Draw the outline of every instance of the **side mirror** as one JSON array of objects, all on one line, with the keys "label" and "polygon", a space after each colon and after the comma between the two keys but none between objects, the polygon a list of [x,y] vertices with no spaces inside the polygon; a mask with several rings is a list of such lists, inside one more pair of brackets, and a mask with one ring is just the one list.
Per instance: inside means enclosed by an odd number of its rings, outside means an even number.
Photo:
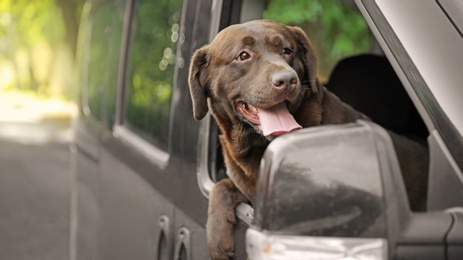
[{"label": "side mirror", "polygon": [[301,130],[278,138],[269,145],[262,161],[258,184],[253,223],[247,233],[246,241],[248,254],[251,259],[293,259],[294,255],[301,256],[303,260],[310,257],[321,258],[342,254],[363,257],[368,254],[376,257],[367,259],[445,259],[446,249],[445,239],[453,221],[452,215],[446,212],[424,213],[415,213],[411,212],[395,149],[389,134],[382,128],[370,122],[360,121],[352,124],[318,127]]}]

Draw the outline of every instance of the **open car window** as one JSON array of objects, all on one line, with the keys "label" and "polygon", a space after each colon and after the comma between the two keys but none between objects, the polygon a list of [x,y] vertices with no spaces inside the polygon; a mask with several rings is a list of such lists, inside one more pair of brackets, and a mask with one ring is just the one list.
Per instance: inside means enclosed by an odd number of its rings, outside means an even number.
[{"label": "open car window", "polygon": [[[312,43],[317,53],[318,71],[318,77],[325,86],[347,103],[351,104],[358,110],[363,112],[379,124],[400,134],[404,134],[419,138],[426,138],[427,130],[390,64],[370,31],[366,22],[354,3],[350,1],[301,1],[299,5],[289,6],[283,1],[271,0],[269,1],[243,1],[239,13],[240,19],[232,22],[244,22],[256,19],[271,19],[292,26],[298,26],[305,31]],[[208,159],[207,168],[202,169],[207,173],[209,179],[215,182],[227,177],[223,158],[217,137],[220,133],[212,118],[209,128],[209,144],[207,148]],[[394,103],[389,102],[389,97],[395,99]]]}]

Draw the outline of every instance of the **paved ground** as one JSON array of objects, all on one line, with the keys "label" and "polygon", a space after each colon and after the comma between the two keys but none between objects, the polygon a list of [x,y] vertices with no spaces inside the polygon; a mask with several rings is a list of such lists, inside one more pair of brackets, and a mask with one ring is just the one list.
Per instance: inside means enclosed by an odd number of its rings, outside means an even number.
[{"label": "paved ground", "polygon": [[44,103],[25,102],[36,106],[23,106],[25,100],[14,102],[0,92],[0,138],[0,260],[63,260],[68,259],[69,229],[70,173],[69,142],[71,135],[69,128],[69,116],[47,114],[51,110],[44,111]]}]

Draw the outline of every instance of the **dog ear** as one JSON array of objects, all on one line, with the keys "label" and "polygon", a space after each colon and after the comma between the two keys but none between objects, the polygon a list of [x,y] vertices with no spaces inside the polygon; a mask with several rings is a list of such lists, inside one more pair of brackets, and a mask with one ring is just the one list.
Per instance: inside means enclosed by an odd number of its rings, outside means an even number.
[{"label": "dog ear", "polygon": [[207,46],[204,46],[196,51],[193,56],[192,61],[190,65],[189,80],[189,84],[190,94],[192,99],[194,119],[199,120],[205,117],[208,111],[207,98],[207,91],[206,87],[201,81],[202,73],[205,73],[204,70],[208,63],[207,50]]},{"label": "dog ear", "polygon": [[304,80],[309,80],[311,88],[314,94],[318,92],[319,83],[317,79],[317,61],[316,57],[315,52],[310,41],[305,33],[301,28],[297,27],[290,27],[297,41],[298,49],[303,52],[302,59],[303,64],[304,68],[306,74],[308,74]]}]

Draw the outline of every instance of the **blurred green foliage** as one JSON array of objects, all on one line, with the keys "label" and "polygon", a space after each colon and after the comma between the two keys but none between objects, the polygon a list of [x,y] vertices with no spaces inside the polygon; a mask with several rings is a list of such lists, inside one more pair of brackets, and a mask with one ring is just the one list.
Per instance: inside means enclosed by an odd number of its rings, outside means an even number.
[{"label": "blurred green foliage", "polygon": [[[62,95],[69,94],[72,82],[73,46],[68,40],[70,35],[76,35],[79,9],[79,0],[1,0],[0,6],[0,91],[6,91],[10,89],[35,91],[41,94],[53,94]],[[75,16],[64,18],[62,14],[71,9]],[[73,25],[71,29],[69,22]]]},{"label": "blurred green foliage", "polygon": [[64,28],[63,23],[56,23],[57,20],[61,19],[59,10],[54,4],[54,0],[31,1],[29,0],[2,0],[0,3],[0,24],[2,25],[0,28],[0,37],[14,37],[15,43],[19,45],[24,46],[35,42],[48,40],[53,41],[62,40],[64,33]]},{"label": "blurred green foliage", "polygon": [[182,0],[159,0],[153,1],[143,0],[138,3],[136,21],[134,27],[134,33],[131,44],[131,59],[128,80],[127,113],[127,120],[129,124],[163,149],[167,149],[167,142],[169,126],[169,120],[174,70],[176,59],[176,46],[179,36],[179,22],[182,4]]},{"label": "blurred green foliage", "polygon": [[370,40],[369,31],[368,27],[364,19],[353,4],[347,1],[333,0],[270,0],[263,16],[264,18],[291,25],[298,26],[305,30],[316,50],[319,62],[319,75],[322,79],[326,79],[332,68],[339,59],[343,57],[365,52],[371,49],[372,44]]}]

